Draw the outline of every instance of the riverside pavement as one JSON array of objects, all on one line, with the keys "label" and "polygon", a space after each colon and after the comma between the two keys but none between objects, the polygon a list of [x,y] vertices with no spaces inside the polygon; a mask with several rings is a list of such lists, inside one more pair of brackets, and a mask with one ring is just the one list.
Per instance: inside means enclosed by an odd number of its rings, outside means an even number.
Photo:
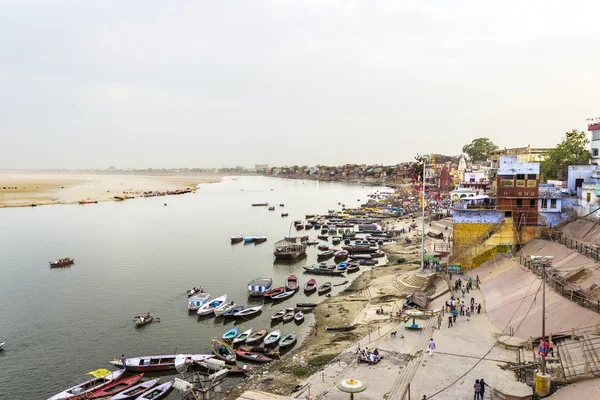
[{"label": "riverside pavement", "polygon": [[[401,399],[408,383],[411,387],[411,398],[421,400],[424,394],[428,397],[449,385],[448,389],[438,394],[433,398],[453,400],[473,398],[473,385],[476,379],[484,378],[490,386],[502,385],[507,390],[520,393],[531,393],[531,388],[518,382],[512,372],[502,370],[499,366],[507,362],[517,362],[517,352],[494,345],[501,332],[488,319],[479,289],[465,295],[465,304],[469,303],[471,296],[475,297],[475,302],[482,302],[482,313],[471,317],[459,316],[453,328],[447,328],[447,313],[441,319],[441,329],[438,329],[438,318],[422,319],[418,323],[425,328],[421,332],[404,330],[404,322],[372,322],[372,334],[348,349],[322,370],[302,383],[308,385],[306,390],[292,395],[293,398],[314,399],[348,399],[348,394],[340,392],[334,385],[340,380],[351,378],[363,381],[367,384],[367,390],[355,396],[362,399]],[[358,364],[356,354],[358,346],[378,349],[385,358],[377,365]],[[450,294],[433,301],[429,309],[440,310]],[[431,358],[427,351],[427,345],[432,336],[438,348]],[[393,331],[398,331],[394,339],[389,333]],[[486,399],[491,395],[491,389],[487,389]],[[457,383],[453,382],[466,373]],[[472,368],[482,358],[478,365]]]}]

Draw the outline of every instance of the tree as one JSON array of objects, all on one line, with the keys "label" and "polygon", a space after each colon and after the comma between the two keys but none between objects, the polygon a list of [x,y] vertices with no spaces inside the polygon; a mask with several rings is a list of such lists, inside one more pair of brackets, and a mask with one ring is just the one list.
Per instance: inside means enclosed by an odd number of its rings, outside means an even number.
[{"label": "tree", "polygon": [[468,157],[471,162],[486,161],[490,152],[498,148],[489,138],[478,138],[473,140],[470,144],[463,146],[462,150]]},{"label": "tree", "polygon": [[566,132],[563,141],[554,148],[549,151],[544,161],[541,162],[541,173],[544,180],[551,179],[565,180],[568,176],[568,165],[584,165],[589,164],[590,156],[590,151],[588,145],[589,141],[586,132],[574,130]]}]

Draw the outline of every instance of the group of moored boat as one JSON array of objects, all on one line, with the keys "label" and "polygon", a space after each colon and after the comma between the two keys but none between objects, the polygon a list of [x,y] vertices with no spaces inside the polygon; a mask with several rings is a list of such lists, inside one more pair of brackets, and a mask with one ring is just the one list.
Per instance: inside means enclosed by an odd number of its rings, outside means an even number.
[{"label": "group of moored boat", "polygon": [[265,236],[250,236],[236,235],[231,237],[231,243],[234,244],[243,242],[246,244],[254,243],[257,244],[262,243],[267,241],[267,237]]}]

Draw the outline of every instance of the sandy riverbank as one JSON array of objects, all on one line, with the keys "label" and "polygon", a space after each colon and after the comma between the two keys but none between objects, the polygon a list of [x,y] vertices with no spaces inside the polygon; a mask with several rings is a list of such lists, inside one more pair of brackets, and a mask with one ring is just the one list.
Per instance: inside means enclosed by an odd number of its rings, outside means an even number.
[{"label": "sandy riverbank", "polygon": [[114,196],[126,194],[137,198],[143,191],[171,191],[191,187],[195,188],[198,183],[213,183],[221,181],[225,175],[221,174],[188,174],[184,175],[166,174],[151,174],[145,175],[123,174],[101,174],[66,172],[0,172],[0,207],[19,207],[35,205],[68,204],[75,204],[82,200],[100,201],[109,201],[114,200]]}]

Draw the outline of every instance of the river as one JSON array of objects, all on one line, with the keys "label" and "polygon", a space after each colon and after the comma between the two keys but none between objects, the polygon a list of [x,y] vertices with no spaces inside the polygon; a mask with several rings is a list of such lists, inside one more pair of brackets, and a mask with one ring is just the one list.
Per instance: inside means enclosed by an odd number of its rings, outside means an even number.
[{"label": "river", "polygon": [[[246,284],[255,277],[272,277],[276,286],[281,286],[289,274],[296,273],[302,286],[308,278],[302,271],[302,266],[316,263],[316,249],[309,247],[306,258],[285,264],[274,263],[272,252],[274,242],[287,235],[293,220],[304,219],[304,215],[340,208],[339,203],[354,207],[366,200],[367,194],[386,188],[261,177],[225,178],[221,183],[203,185],[196,193],[179,196],[146,198],[86,205],[62,205],[0,210],[0,249],[0,342],[7,341],[4,350],[0,352],[0,398],[45,399],[66,388],[86,372],[100,368],[109,368],[108,361],[124,353],[128,356],[181,353],[210,353],[210,336],[219,336],[233,326],[234,322],[211,318],[200,319],[187,311],[185,290],[200,285],[214,296],[225,294],[238,304],[247,304]],[[270,317],[275,311],[308,300],[301,291],[290,299],[278,305],[266,304],[263,313],[250,321],[238,322],[240,327],[259,329],[270,326]],[[229,238],[235,234],[268,236],[268,242],[256,245],[230,244]],[[132,317],[151,312],[162,321],[136,329]],[[283,334],[295,331],[303,336],[314,319],[308,314],[303,325],[287,324],[282,327]],[[73,257],[77,263],[70,268],[49,269],[48,261],[61,257]],[[275,211],[250,205],[265,201],[277,206]],[[310,297],[311,303],[319,300],[316,294]],[[281,218],[282,211],[290,214],[288,218]],[[335,286],[332,295],[344,288]],[[168,399],[179,398],[175,391]],[[305,232],[315,237],[315,230]]]}]

